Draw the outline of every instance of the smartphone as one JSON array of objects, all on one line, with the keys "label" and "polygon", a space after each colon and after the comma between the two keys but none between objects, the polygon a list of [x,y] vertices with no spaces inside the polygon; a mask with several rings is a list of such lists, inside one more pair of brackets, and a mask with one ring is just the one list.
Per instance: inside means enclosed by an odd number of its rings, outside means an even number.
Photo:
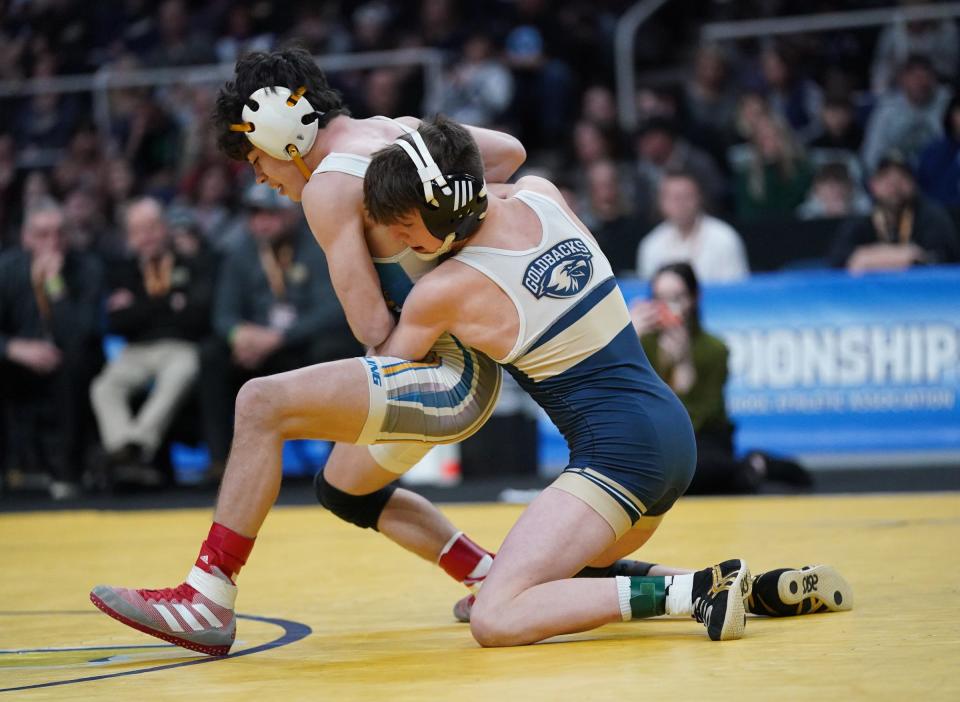
[{"label": "smartphone", "polygon": [[669,328],[679,326],[683,324],[682,318],[672,311],[666,303],[661,301],[656,301],[659,325],[662,328]]}]

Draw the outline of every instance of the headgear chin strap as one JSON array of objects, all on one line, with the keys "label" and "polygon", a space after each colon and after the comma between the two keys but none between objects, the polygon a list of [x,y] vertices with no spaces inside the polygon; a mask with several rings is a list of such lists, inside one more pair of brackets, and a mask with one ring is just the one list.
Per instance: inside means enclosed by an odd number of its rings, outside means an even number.
[{"label": "headgear chin strap", "polygon": [[317,121],[321,113],[315,111],[304,95],[306,88],[302,86],[293,92],[282,86],[259,88],[249,96],[242,111],[243,123],[230,125],[230,131],[244,132],[252,144],[274,158],[294,162],[307,181],[312,175],[303,160],[302,155],[308,152],[315,142],[319,129]]},{"label": "headgear chin strap", "polygon": [[451,233],[444,239],[442,244],[436,251],[428,253],[424,253],[411,249],[416,257],[423,261],[432,261],[449,252],[456,240],[456,236],[455,233]]},{"label": "headgear chin strap", "polygon": [[420,205],[420,213],[427,230],[442,243],[438,250],[427,254],[415,254],[422,260],[431,260],[448,252],[454,243],[472,235],[477,229],[485,216],[488,204],[485,183],[468,174],[442,174],[418,131],[405,128],[406,133],[394,142],[401,147],[414,163],[423,188],[423,201]]}]

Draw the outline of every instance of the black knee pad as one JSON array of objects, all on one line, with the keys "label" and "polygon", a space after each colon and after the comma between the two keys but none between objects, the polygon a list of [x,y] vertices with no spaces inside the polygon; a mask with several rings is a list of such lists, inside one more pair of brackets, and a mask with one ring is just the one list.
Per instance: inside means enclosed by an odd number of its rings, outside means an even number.
[{"label": "black knee pad", "polygon": [[377,523],[382,512],[397,487],[394,483],[369,494],[358,496],[346,493],[329,484],[326,480],[322,468],[315,476],[314,484],[317,497],[321,505],[343,520],[362,528],[369,528],[377,530]]},{"label": "black knee pad", "polygon": [[620,576],[647,576],[650,570],[655,564],[640,561],[621,559],[606,567],[585,567],[573,577],[582,578],[604,578]]}]

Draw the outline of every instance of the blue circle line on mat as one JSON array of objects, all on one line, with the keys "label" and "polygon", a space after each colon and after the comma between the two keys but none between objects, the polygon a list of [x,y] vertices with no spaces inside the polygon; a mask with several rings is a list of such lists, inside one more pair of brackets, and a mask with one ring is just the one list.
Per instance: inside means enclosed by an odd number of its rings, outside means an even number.
[{"label": "blue circle line on mat", "polygon": [[[223,656],[208,657],[138,669],[14,687],[0,688],[0,693],[66,685],[148,673],[227,660],[265,651],[296,643],[312,633],[311,627],[302,623],[284,619],[242,614],[238,614],[236,618],[276,625],[284,631],[277,639],[256,646]],[[171,644],[148,644],[139,646],[100,646],[65,648],[0,650],[0,654],[91,650],[89,651],[138,649],[147,648],[177,648]],[[19,615],[68,614],[96,614],[96,612],[72,611],[38,611],[20,612],[0,611],[0,616]]]}]

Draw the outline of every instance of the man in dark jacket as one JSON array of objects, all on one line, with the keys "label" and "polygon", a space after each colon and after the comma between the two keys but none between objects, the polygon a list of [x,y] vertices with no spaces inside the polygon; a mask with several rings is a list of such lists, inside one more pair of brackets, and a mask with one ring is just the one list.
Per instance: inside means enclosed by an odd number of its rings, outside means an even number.
[{"label": "man in dark jacket", "polygon": [[[174,251],[161,203],[151,198],[144,198],[131,204],[125,214],[126,238],[130,257],[112,266],[108,274],[107,312],[110,331],[126,338],[128,343],[96,379],[91,389],[91,395],[104,447],[114,463],[150,467],[180,404],[192,389],[199,370],[198,342],[208,333],[213,289],[213,272],[210,260],[203,256],[187,257]],[[149,387],[148,397],[136,413],[131,409],[131,398]],[[155,470],[139,470],[143,482],[156,482],[161,478]]]},{"label": "man in dark jacket", "polygon": [[880,270],[901,270],[917,264],[954,263],[960,261],[960,238],[950,217],[941,206],[918,193],[913,173],[905,158],[894,152],[882,159],[870,179],[869,186],[875,205],[869,217],[855,220],[841,230],[830,254],[830,262],[835,267],[844,267],[853,273]]},{"label": "man in dark jacket", "polygon": [[88,396],[89,383],[102,363],[99,323],[102,269],[96,258],[67,250],[62,210],[50,204],[27,213],[22,232],[22,250],[12,250],[0,255],[0,396],[11,466],[22,469],[42,468],[51,474],[50,493],[56,499],[74,497],[79,491],[79,483],[92,426]]},{"label": "man in dark jacket", "polygon": [[215,473],[223,468],[232,439],[234,400],[241,385],[248,379],[354,355],[359,352],[331,285],[323,253],[304,229],[300,215],[291,202],[265,185],[254,185],[246,193],[244,203],[247,208],[249,236],[227,257],[222,266],[215,296],[213,322],[215,337],[203,348],[201,398],[207,439]]}]

